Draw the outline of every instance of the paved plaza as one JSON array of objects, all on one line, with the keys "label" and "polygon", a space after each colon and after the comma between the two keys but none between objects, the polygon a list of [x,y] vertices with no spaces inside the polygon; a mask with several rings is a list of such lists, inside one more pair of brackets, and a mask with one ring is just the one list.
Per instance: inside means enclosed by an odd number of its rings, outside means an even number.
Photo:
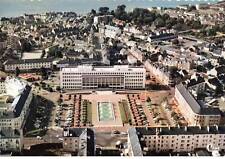
[{"label": "paved plaza", "polygon": [[[95,127],[101,127],[118,126],[123,126],[123,125],[120,112],[119,107],[118,105],[119,101],[126,100],[126,96],[113,93],[114,92],[101,91],[103,92],[98,92],[88,95],[82,95],[82,99],[85,99],[91,101],[92,105],[92,123],[94,126]],[[107,114],[109,115],[108,117],[110,118],[115,118],[111,120],[100,120],[99,117],[99,108],[98,110],[99,103],[111,103],[112,107],[112,108],[107,107],[103,109],[106,110],[106,109],[110,112],[105,112],[106,114],[102,115],[103,117]],[[110,116],[111,114],[111,117]]]}]

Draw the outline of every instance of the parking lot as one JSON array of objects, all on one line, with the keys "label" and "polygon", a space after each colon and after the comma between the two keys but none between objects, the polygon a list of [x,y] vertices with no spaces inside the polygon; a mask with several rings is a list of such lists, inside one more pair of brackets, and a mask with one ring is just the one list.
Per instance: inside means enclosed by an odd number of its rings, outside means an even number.
[{"label": "parking lot", "polygon": [[56,112],[55,121],[54,119],[55,125],[53,126],[62,127],[69,127],[73,126],[73,117],[75,116],[73,116],[75,109],[73,101],[74,97],[75,96],[65,94],[64,95],[60,95],[60,99],[59,99],[60,101],[56,107]]}]

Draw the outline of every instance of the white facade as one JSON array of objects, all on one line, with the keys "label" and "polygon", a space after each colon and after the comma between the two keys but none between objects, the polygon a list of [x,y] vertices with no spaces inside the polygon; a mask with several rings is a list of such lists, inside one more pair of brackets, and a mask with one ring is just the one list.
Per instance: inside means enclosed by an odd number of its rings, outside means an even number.
[{"label": "white facade", "polygon": [[2,137],[0,140],[0,149],[6,151],[16,151],[21,150],[22,146],[22,141],[20,136],[16,137],[11,137],[13,138],[9,137]]},{"label": "white facade", "polygon": [[[31,87],[29,86],[25,83],[18,80],[19,79],[11,78],[7,77],[4,83],[2,81],[2,85],[4,85],[4,92],[0,94],[1,105],[0,110],[0,150],[15,151],[21,151],[22,147],[22,139],[23,137],[22,130],[24,126],[29,113],[29,107],[33,96],[32,94]],[[8,97],[13,99],[13,101],[9,103],[5,101]]]},{"label": "white facade", "polygon": [[45,68],[49,69],[52,68],[52,61],[47,61],[43,60],[43,62],[41,59],[35,60],[37,59],[33,59],[31,60],[23,60],[18,62],[14,62],[6,61],[4,67],[5,67],[5,71],[15,71],[17,67],[21,70],[27,70],[38,69]]},{"label": "white facade", "polygon": [[178,103],[178,107],[180,111],[186,120],[187,122],[188,120],[189,125],[194,126],[200,125],[202,126],[215,125],[219,125],[221,117],[220,113],[218,108],[210,108],[202,107],[195,99],[185,87],[183,84],[180,84],[175,87],[175,98]]},{"label": "white facade", "polygon": [[4,81],[0,81],[0,94],[2,94],[6,92],[5,83]]},{"label": "white facade", "polygon": [[[197,149],[201,148],[206,149],[208,145],[212,145],[221,149],[219,150],[224,150],[225,148],[225,136],[224,127],[212,126],[214,127],[186,127],[178,128],[180,127],[166,128],[143,128],[137,129],[137,133],[140,134],[140,141],[144,141],[146,144],[146,148],[148,151],[159,152],[169,152],[167,151],[174,152],[192,152],[196,149]],[[148,130],[143,130],[143,129],[147,129]]]},{"label": "white facade", "polygon": [[120,28],[108,25],[107,25],[100,27],[99,30],[100,33],[105,35],[105,37],[113,38],[113,39],[120,35],[122,33]]},{"label": "white facade", "polygon": [[136,58],[137,58],[137,61],[138,59],[141,63],[143,60],[143,52],[138,49],[139,48],[133,47],[132,46],[131,50],[128,51]]},{"label": "white facade", "polygon": [[105,88],[126,89],[141,89],[145,88],[145,82],[146,70],[142,67],[130,67],[126,65],[126,66],[103,67],[81,66],[80,66],[73,68],[63,68],[60,73],[60,76],[61,88],[73,90],[74,89],[90,89]]}]

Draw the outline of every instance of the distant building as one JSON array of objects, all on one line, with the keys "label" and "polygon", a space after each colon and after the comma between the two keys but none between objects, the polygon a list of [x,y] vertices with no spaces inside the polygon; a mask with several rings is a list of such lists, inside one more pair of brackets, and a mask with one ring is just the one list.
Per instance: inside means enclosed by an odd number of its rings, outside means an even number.
[{"label": "distant building", "polygon": [[[139,137],[139,141],[143,146],[142,150],[144,155],[144,152],[150,152],[148,153],[154,152],[158,153],[163,152],[193,152],[198,149],[203,148],[201,149],[206,149],[208,145],[212,145],[219,148],[220,151],[225,150],[225,127],[223,126],[211,126],[205,127],[197,126],[193,127],[150,127],[136,128],[136,133]],[[138,143],[135,144],[138,145]],[[135,128],[130,128],[133,129]]]},{"label": "distant building", "polygon": [[106,37],[113,38],[113,39],[119,36],[122,32],[120,28],[118,27],[107,25],[103,26],[99,26],[99,32],[105,36]]},{"label": "distant building", "polygon": [[139,48],[133,47],[128,51],[135,57],[135,58],[141,62],[143,61],[143,52],[138,49]]},{"label": "distant building", "polygon": [[188,121],[189,125],[195,126],[199,125],[203,126],[214,125],[219,125],[221,117],[220,111],[218,108],[208,107],[200,105],[183,84],[178,84],[180,85],[176,85],[175,90],[175,98],[178,103],[178,105],[179,109],[186,120]]},{"label": "distant building", "polygon": [[17,67],[21,70],[25,71],[32,70],[41,69],[42,67],[44,68],[51,69],[52,67],[52,65],[53,59],[49,58],[47,59],[34,59],[18,60],[14,61],[10,60],[8,60],[4,63],[5,71],[15,71]]},{"label": "distant building", "polygon": [[145,82],[146,70],[142,67],[130,67],[126,65],[125,66],[121,66],[105,67],[101,66],[97,67],[91,66],[82,66],[74,67],[62,68],[60,75],[61,88],[66,89],[72,90],[75,89],[91,89],[104,88],[125,89],[141,89],[145,88]]},{"label": "distant building", "polygon": [[177,7],[178,9],[187,10],[189,7],[189,5],[178,5]]},{"label": "distant building", "polygon": [[149,41],[147,42],[155,42],[164,41],[176,39],[178,38],[178,36],[172,33],[165,33],[163,34],[157,35],[153,35],[149,36],[147,40]]},{"label": "distant building", "polygon": [[101,16],[95,16],[94,19],[94,24],[102,24],[103,23],[104,24],[108,24],[111,20],[112,22],[113,16],[114,15],[105,15]]}]

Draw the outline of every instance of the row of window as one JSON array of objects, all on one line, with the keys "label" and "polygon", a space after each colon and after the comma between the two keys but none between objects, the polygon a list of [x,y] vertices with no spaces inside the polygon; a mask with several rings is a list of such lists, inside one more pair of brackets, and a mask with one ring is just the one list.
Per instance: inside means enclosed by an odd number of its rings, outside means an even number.
[{"label": "row of window", "polygon": [[[134,76],[138,75],[143,77],[144,73],[142,72],[80,72],[74,73],[70,72],[72,73],[67,73],[63,72],[62,74],[63,76],[67,75],[136,75]],[[132,76],[128,76],[130,77]]]}]

